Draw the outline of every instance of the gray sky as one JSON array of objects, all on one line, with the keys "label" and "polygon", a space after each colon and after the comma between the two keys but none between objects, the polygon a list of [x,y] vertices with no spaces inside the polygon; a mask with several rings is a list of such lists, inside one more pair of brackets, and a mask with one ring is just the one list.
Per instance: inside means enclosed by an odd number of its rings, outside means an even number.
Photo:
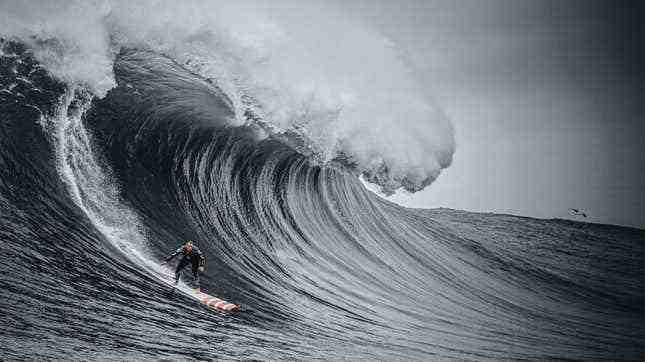
[{"label": "gray sky", "polygon": [[457,150],[453,164],[428,189],[413,195],[398,194],[389,199],[405,205],[416,207],[448,207],[468,210],[499,212],[541,217],[568,217],[568,207],[583,208],[590,216],[589,221],[645,227],[645,139],[645,93],[643,9],[637,3],[590,1],[364,1],[344,5],[364,18],[393,41],[417,73],[421,84],[450,118],[456,129]]}]

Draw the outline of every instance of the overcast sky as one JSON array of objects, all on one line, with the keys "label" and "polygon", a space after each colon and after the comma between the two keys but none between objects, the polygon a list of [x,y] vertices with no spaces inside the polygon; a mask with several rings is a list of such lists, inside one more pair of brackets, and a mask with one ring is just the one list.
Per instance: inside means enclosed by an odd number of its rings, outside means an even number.
[{"label": "overcast sky", "polygon": [[568,207],[581,208],[590,214],[589,221],[645,227],[645,92],[643,10],[637,3],[601,1],[380,1],[364,0],[344,6],[364,18],[392,41],[418,75],[419,81],[452,121],[456,131],[457,149],[453,164],[428,189],[413,195],[396,194],[391,200],[412,207],[446,207],[477,211],[488,211],[542,217],[568,217]]}]

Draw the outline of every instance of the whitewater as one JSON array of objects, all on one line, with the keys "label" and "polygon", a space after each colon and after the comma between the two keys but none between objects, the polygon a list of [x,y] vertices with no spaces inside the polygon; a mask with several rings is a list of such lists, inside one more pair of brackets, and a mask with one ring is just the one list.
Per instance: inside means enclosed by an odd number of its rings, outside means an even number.
[{"label": "whitewater", "polygon": [[[169,2],[21,2],[0,3],[0,289],[0,354],[6,360],[313,359],[338,360],[636,360],[645,353],[644,230],[623,227],[441,209],[405,209],[365,189],[360,177],[375,185],[382,194],[425,189],[451,164],[456,145],[452,127],[437,105],[415,84],[414,76],[388,39],[333,4],[286,2],[268,9],[259,2],[187,2],[180,7]],[[175,294],[165,281],[174,271],[160,262],[184,240],[193,240],[207,256],[202,290],[243,306],[238,314],[209,310],[189,295],[190,279]]]}]

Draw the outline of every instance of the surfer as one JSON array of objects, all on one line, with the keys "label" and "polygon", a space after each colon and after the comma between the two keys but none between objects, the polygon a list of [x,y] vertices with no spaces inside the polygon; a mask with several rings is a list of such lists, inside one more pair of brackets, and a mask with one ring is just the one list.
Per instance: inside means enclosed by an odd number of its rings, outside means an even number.
[{"label": "surfer", "polygon": [[188,241],[181,246],[165,259],[164,265],[181,253],[183,257],[177,265],[175,272],[175,285],[178,283],[181,272],[188,264],[192,264],[192,271],[197,289],[199,290],[199,273],[204,271],[205,259],[204,255],[197,247],[193,245],[192,241]]}]

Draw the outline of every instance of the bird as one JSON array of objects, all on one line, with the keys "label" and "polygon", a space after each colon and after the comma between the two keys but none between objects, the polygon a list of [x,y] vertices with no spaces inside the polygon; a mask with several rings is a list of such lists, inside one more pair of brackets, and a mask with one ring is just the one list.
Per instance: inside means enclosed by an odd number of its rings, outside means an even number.
[{"label": "bird", "polygon": [[572,215],[582,216],[583,218],[587,218],[587,214],[581,211],[579,210],[581,209],[571,208],[569,210]]}]

